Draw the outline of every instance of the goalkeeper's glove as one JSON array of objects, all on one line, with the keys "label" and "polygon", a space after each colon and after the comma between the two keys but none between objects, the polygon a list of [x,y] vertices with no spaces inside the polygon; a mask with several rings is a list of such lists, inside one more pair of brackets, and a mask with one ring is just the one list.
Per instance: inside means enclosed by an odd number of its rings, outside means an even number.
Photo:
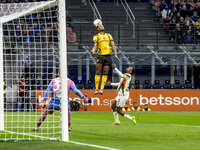
[{"label": "goalkeeper's glove", "polygon": [[47,103],[46,100],[47,99],[42,99],[39,105],[43,108],[45,108]]},{"label": "goalkeeper's glove", "polygon": [[86,97],[88,96],[84,96],[83,98],[84,102],[91,103],[93,101],[89,98]]}]

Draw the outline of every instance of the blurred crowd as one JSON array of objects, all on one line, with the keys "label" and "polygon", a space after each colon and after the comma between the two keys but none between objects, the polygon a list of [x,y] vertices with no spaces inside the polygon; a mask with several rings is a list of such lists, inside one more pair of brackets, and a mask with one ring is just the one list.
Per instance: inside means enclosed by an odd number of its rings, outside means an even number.
[{"label": "blurred crowd", "polygon": [[[19,18],[6,23],[3,26],[4,36],[3,38],[4,42],[8,42],[15,43],[15,42],[20,43],[24,43],[29,44],[32,42],[58,42],[58,15],[57,6],[56,6],[49,9],[22,17]],[[73,23],[72,22],[73,20],[68,11],[66,9],[66,27],[67,31],[72,33],[75,34],[74,27]],[[37,2],[41,0],[0,0],[0,3],[20,3]]]},{"label": "blurred crowd", "polygon": [[200,43],[200,4],[199,0],[189,0],[185,1],[177,0],[178,1],[172,0],[161,0],[161,2],[156,2],[155,5],[162,18],[162,22],[165,23],[165,31],[169,33],[169,38],[171,41],[175,41],[179,44],[198,43]]}]

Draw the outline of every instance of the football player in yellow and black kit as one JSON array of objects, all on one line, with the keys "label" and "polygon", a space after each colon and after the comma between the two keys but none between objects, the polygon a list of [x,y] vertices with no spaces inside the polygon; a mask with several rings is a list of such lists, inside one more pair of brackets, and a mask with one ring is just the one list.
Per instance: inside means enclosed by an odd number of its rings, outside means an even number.
[{"label": "football player in yellow and black kit", "polygon": [[[97,50],[98,55],[96,67],[95,84],[95,90],[94,94],[96,95],[99,94],[103,94],[103,90],[107,80],[108,72],[112,64],[112,60],[111,56],[112,52],[113,49],[116,58],[119,62],[119,57],[118,59],[116,48],[114,43],[113,38],[110,34],[104,32],[104,26],[100,24],[100,25],[97,26],[97,30],[99,33],[93,37],[94,45],[93,50],[92,48],[91,52],[93,55],[96,51],[98,46],[98,52]],[[103,73],[101,81],[100,91],[99,89],[99,85],[100,77],[102,70],[103,67]],[[111,48],[112,45],[112,50]]]}]

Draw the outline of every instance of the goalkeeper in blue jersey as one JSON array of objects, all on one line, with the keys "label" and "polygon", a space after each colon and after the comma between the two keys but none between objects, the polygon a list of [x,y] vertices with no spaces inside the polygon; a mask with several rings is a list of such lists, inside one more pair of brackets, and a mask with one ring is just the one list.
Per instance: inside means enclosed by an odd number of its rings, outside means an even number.
[{"label": "goalkeeper in blue jersey", "polygon": [[[33,130],[34,131],[38,131],[40,126],[45,119],[48,114],[52,114],[54,110],[59,110],[60,108],[60,77],[53,79],[50,83],[48,87],[45,92],[44,99],[42,101],[44,102],[40,105],[44,108],[47,107],[47,109],[42,113],[36,126]],[[68,93],[68,97],[70,89],[74,91],[76,95],[80,96],[84,101],[84,102],[91,103],[91,99],[89,99],[82,94],[76,87],[73,81],[68,78],[67,77]],[[71,114],[70,107],[68,107],[68,127],[70,132],[71,130],[70,126],[71,124]],[[46,107],[46,101],[48,97],[50,91],[52,91],[52,95],[50,100]],[[68,98],[68,103],[69,101],[69,97]]]}]

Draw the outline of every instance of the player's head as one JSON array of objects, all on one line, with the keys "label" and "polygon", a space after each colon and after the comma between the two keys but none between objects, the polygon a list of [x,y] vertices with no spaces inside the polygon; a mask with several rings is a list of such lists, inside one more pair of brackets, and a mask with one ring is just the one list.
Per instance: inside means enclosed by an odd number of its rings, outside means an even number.
[{"label": "player's head", "polygon": [[21,81],[24,81],[24,76],[22,74],[21,78]]},{"label": "player's head", "polygon": [[134,102],[133,105],[134,107],[138,107],[137,102]]},{"label": "player's head", "polygon": [[104,26],[102,25],[98,25],[97,28],[98,33],[99,32],[103,32],[104,30]]},{"label": "player's head", "polygon": [[126,73],[128,73],[132,75],[136,72],[135,71],[133,67],[130,67],[126,68]]},{"label": "player's head", "polygon": [[128,107],[128,103],[126,103],[124,107]]},{"label": "player's head", "polygon": [[144,104],[144,109],[147,110],[148,110],[148,104]]}]

